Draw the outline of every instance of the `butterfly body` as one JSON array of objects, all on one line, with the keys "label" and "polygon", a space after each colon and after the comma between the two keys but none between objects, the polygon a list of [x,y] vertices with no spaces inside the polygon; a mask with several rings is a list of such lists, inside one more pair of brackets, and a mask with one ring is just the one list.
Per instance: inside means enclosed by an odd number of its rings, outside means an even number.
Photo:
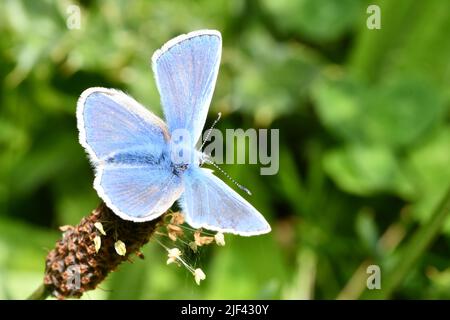
[{"label": "butterfly body", "polygon": [[178,200],[186,216],[186,221],[195,228],[203,227],[213,230],[249,236],[269,232],[270,227],[261,214],[244,199],[207,169],[200,167],[210,158],[195,147],[203,129],[219,68],[221,52],[221,36],[217,31],[200,30],[171,40],[152,56],[152,65],[167,124],[128,95],[118,90],[102,88],[91,88],[84,91],[77,102],[77,118],[81,144],[86,150],[95,169],[94,187],[99,195],[112,210],[123,219],[139,222],[152,220],[164,213]]}]

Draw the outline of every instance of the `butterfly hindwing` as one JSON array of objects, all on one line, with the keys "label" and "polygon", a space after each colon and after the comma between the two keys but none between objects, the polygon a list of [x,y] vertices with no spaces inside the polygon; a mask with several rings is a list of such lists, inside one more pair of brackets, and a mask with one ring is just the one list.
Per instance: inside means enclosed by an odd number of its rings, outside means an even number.
[{"label": "butterfly hindwing", "polygon": [[95,187],[99,194],[111,209],[124,219],[135,221],[144,221],[153,220],[168,210],[172,205],[180,196],[183,190],[180,178],[172,173],[170,169],[166,169],[156,166],[119,166],[114,165],[102,167],[98,170],[95,182]]},{"label": "butterfly hindwing", "polygon": [[262,215],[249,203],[221,180],[214,175],[210,170],[201,168],[194,168],[187,171],[183,177],[185,188],[181,201],[181,205],[186,216],[186,221],[195,228],[204,228],[217,231],[232,233],[245,236],[251,236],[270,232],[271,228]]}]

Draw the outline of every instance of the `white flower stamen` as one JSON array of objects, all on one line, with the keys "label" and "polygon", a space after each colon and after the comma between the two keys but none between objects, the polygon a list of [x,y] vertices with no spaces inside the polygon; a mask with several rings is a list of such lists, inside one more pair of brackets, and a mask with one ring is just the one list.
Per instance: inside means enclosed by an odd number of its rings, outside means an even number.
[{"label": "white flower stamen", "polygon": [[196,285],[200,285],[200,281],[206,279],[206,276],[204,272],[199,268],[196,268],[193,273],[195,280],[195,282],[198,284]]},{"label": "white flower stamen", "polygon": [[118,254],[122,256],[125,256],[126,252],[126,248],[125,243],[120,240],[118,240],[117,242],[116,240],[114,247],[115,245],[115,250],[117,253]]},{"label": "white flower stamen", "polygon": [[218,246],[225,246],[224,234],[221,232],[217,232],[219,233],[216,233],[214,237],[215,241]]},{"label": "white flower stamen", "polygon": [[101,240],[100,236],[96,235],[94,239],[95,250],[98,254],[98,252],[101,246]]},{"label": "white flower stamen", "polygon": [[172,249],[168,249],[168,254],[167,265],[173,263],[177,261],[177,259],[180,259],[181,253],[181,252],[178,248],[174,248]]},{"label": "white flower stamen", "polygon": [[97,230],[103,235],[104,235],[105,237],[106,233],[104,230],[103,226],[101,222],[96,222],[94,225]]}]

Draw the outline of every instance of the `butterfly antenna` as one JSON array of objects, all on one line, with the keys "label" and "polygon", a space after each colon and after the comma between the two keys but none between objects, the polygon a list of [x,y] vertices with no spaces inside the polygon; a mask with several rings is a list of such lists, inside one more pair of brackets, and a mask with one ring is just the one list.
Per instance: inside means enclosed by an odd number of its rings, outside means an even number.
[{"label": "butterfly antenna", "polygon": [[209,139],[212,132],[212,130],[220,119],[221,117],[221,112],[219,112],[218,115],[217,119],[214,121],[212,125],[208,131],[207,135],[202,144],[200,148],[200,150],[202,150],[204,146]]},{"label": "butterfly antenna", "polygon": [[[212,165],[218,170],[226,177],[230,180],[239,188],[245,192],[249,195],[252,195],[249,189],[240,184],[236,181],[230,176],[221,168],[215,163],[211,160],[207,159],[209,160],[204,161]],[[221,117],[221,112],[219,112],[217,118],[213,123],[208,132],[200,148],[200,150],[202,150],[204,146],[209,139],[213,129],[220,119]]]},{"label": "butterfly antenna", "polygon": [[217,169],[226,177],[234,183],[237,187],[245,192],[249,195],[253,195],[252,194],[249,189],[240,184],[236,181],[221,168],[215,163],[213,161],[209,160],[207,162],[212,165]]}]

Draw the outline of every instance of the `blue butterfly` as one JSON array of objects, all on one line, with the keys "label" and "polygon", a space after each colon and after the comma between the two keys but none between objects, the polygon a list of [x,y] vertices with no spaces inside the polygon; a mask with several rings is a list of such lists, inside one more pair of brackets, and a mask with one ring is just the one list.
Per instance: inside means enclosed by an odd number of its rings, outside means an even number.
[{"label": "blue butterfly", "polygon": [[[152,65],[167,124],[128,95],[118,90],[96,87],[85,90],[77,102],[77,121],[80,143],[86,150],[95,169],[94,189],[112,211],[125,220],[140,222],[153,220],[163,214],[178,200],[188,224],[195,228],[202,228],[248,236],[266,233],[272,229],[261,214],[243,198],[209,170],[201,167],[207,157],[194,147],[201,136],[217,78],[221,55],[221,33],[213,30],[200,30],[173,38],[155,52],[152,58]],[[173,136],[180,131],[189,133],[190,138]],[[189,160],[185,157],[175,160],[179,154],[189,154]]]}]

